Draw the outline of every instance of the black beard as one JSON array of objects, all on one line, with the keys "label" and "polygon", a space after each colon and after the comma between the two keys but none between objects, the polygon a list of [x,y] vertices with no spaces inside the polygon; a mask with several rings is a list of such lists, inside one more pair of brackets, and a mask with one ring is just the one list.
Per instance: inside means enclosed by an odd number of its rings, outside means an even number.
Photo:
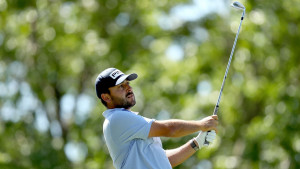
[{"label": "black beard", "polygon": [[132,102],[134,103],[128,102],[124,102],[124,103],[120,105],[117,105],[114,107],[118,108],[122,108],[129,109],[135,105],[136,103],[136,101]]},{"label": "black beard", "polygon": [[133,94],[133,92],[130,92],[126,94],[126,98],[124,99],[120,99],[112,98],[114,100],[118,100],[118,105],[115,105],[116,108],[122,108],[129,109],[135,105],[136,103],[134,94],[133,96],[134,98],[132,102],[130,102],[127,100],[126,99],[130,94]]},{"label": "black beard", "polygon": [[136,104],[125,104],[123,105],[117,105],[116,108],[120,108],[129,109],[135,105]]}]

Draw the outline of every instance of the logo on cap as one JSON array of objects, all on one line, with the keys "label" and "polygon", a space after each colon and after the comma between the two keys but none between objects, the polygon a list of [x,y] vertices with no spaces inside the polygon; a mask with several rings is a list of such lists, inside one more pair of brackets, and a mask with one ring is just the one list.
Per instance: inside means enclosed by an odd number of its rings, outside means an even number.
[{"label": "logo on cap", "polygon": [[114,79],[115,79],[121,75],[123,74],[125,74],[120,71],[120,70],[116,70],[112,72],[109,76]]}]

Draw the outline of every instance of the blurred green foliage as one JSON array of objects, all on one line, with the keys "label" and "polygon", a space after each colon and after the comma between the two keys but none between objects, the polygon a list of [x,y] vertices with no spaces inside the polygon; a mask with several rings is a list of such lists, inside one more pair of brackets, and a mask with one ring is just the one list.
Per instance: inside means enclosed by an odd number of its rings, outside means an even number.
[{"label": "blurred green foliage", "polygon": [[[109,67],[116,67],[128,73],[135,72],[139,74],[139,78],[132,83],[137,99],[137,105],[132,109],[147,117],[160,119],[177,118],[189,120],[200,119],[211,114],[218,97],[220,87],[239,22],[240,12],[229,7],[230,1],[215,1],[211,4],[221,2],[226,10],[212,12],[193,20],[185,21],[173,15],[176,8],[184,5],[201,4],[201,0],[190,1],[178,0],[127,0],[84,0],[78,1],[40,0],[0,0],[0,168],[4,169],[41,168],[45,169],[86,168],[114,168],[102,135],[103,107],[94,92],[94,80],[101,71]],[[299,107],[300,95],[299,90],[300,64],[298,42],[300,38],[300,2],[296,0],[262,1],[241,1],[246,7],[246,14],[222,97],[219,114],[220,124],[218,138],[213,145],[200,151],[184,163],[175,168],[179,169],[214,168],[218,169],[237,168],[241,169],[270,168],[300,168],[300,122]],[[193,136],[180,138],[162,138],[164,147],[170,149],[181,145]],[[208,6],[210,1],[203,0]]]}]

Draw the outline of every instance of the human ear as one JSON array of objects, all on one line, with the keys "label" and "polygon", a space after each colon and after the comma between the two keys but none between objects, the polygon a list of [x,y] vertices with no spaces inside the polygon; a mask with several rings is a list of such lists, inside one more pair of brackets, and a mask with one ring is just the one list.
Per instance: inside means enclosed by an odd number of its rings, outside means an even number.
[{"label": "human ear", "polygon": [[101,96],[102,99],[107,103],[111,101],[111,99],[110,95],[106,93],[102,93]]}]

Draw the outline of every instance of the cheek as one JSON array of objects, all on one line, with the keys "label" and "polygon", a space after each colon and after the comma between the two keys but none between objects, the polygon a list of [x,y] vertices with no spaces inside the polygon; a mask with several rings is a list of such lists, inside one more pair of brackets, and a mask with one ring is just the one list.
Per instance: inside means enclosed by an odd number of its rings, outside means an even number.
[{"label": "cheek", "polygon": [[117,91],[112,91],[114,92],[110,94],[116,98],[121,98],[125,96],[127,94],[122,90],[115,90]]}]

